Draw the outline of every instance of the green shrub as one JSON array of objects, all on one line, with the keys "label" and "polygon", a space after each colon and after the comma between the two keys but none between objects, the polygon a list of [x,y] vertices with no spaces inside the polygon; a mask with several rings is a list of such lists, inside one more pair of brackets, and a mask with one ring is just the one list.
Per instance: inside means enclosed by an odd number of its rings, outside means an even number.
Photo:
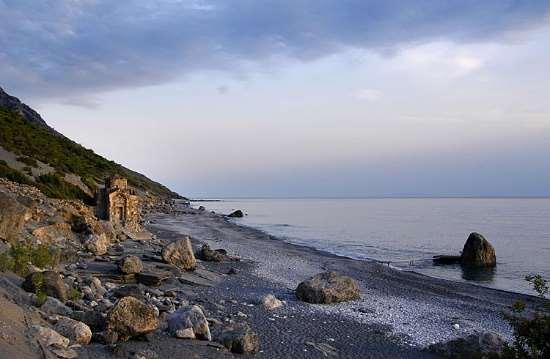
[{"label": "green shrub", "polygon": [[0,255],[0,271],[12,271],[23,277],[28,274],[28,266],[31,264],[40,268],[47,268],[52,269],[59,263],[60,251],[53,246],[45,245],[33,245],[26,243],[18,243],[11,246],[10,250]]},{"label": "green shrub", "polygon": [[43,273],[37,273],[39,274],[33,276],[32,279],[35,290],[34,293],[36,295],[37,299],[37,305],[40,306],[45,303],[47,299],[47,295],[44,289],[44,278],[42,274]]},{"label": "green shrub", "polygon": [[514,342],[506,347],[502,358],[509,359],[525,359],[546,358],[550,357],[550,301],[546,297],[549,291],[548,281],[539,275],[525,277],[530,282],[540,298],[543,300],[543,306],[536,311],[531,317],[524,314],[526,306],[521,302],[517,302],[512,306],[510,314],[505,314],[505,318],[509,323],[513,329],[514,335]]},{"label": "green shrub", "polygon": [[7,165],[5,161],[1,161],[0,164],[0,178],[5,178],[11,181],[22,184],[28,185],[32,185],[33,183],[29,178],[22,173],[17,170],[11,168]]},{"label": "green shrub", "polygon": [[46,174],[38,177],[37,180],[38,187],[43,193],[49,197],[63,199],[79,199],[89,205],[95,205],[94,199],[77,186],[68,183],[57,174]]},{"label": "green shrub", "polygon": [[21,162],[29,166],[34,167],[38,167],[38,165],[37,161],[33,158],[25,156],[19,156],[18,158],[17,156],[17,161]]},{"label": "green shrub", "polygon": [[71,301],[76,301],[80,299],[82,299],[83,295],[82,294],[79,290],[80,289],[76,288],[72,287],[69,293],[69,299],[73,300]]}]

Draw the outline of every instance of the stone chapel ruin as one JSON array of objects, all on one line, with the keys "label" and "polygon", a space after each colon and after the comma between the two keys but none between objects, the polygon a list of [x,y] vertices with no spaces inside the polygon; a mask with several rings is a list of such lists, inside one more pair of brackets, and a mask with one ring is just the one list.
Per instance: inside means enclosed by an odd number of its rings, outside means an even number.
[{"label": "stone chapel ruin", "polygon": [[114,225],[119,225],[131,231],[137,232],[141,231],[139,209],[139,198],[136,194],[134,189],[128,187],[127,179],[116,175],[105,180],[105,187],[98,190],[97,197],[97,201],[96,214],[98,218],[110,221]]}]

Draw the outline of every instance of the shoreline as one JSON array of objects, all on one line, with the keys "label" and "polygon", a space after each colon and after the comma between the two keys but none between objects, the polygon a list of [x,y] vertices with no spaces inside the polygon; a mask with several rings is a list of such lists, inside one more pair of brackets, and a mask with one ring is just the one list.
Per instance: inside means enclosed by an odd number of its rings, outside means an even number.
[{"label": "shoreline", "polygon": [[[194,240],[194,244],[207,243],[213,248],[222,248],[252,264],[245,276],[265,281],[277,291],[276,295],[287,300],[289,310],[300,308],[316,316],[338,316],[348,323],[356,323],[366,326],[382,326],[388,328],[388,336],[411,350],[422,349],[431,344],[465,336],[472,333],[490,331],[510,339],[511,330],[500,314],[515,301],[521,300],[529,306],[540,304],[534,296],[431,277],[416,272],[399,270],[374,261],[352,259],[310,247],[289,243],[259,229],[232,222],[223,215],[187,208],[180,216],[158,215],[152,216],[149,226],[154,232],[167,231],[177,235],[189,234]],[[299,282],[325,270],[333,270],[350,276],[359,282],[362,292],[362,300],[334,305],[305,305],[296,299],[293,292]],[[457,323],[460,329],[454,329]]]},{"label": "shoreline", "polygon": [[[448,282],[464,284],[474,286],[485,289],[508,294],[509,295],[518,295],[536,298],[538,297],[534,294],[525,293],[518,291],[510,290],[485,286],[472,281],[465,280],[463,281],[434,276],[426,274],[413,270],[408,270],[391,264],[393,261],[385,261],[367,257],[363,258],[356,258],[341,254],[333,253],[328,250],[295,243],[282,237],[272,234],[262,229],[253,227],[253,226],[237,222],[239,219],[235,219],[227,218],[226,215],[215,212],[209,214],[222,218],[229,224],[243,228],[243,230],[252,231],[257,231],[259,237],[268,237],[272,240],[277,240],[292,246],[303,249],[305,251],[313,251],[323,256],[339,258],[356,261],[373,263],[378,264],[399,272],[413,273],[413,274],[435,280],[442,280]],[[431,258],[426,258],[425,261],[431,261]],[[190,206],[190,208],[197,211],[199,210]],[[496,197],[500,199],[505,197]],[[215,201],[223,201],[221,200],[212,200]]]}]

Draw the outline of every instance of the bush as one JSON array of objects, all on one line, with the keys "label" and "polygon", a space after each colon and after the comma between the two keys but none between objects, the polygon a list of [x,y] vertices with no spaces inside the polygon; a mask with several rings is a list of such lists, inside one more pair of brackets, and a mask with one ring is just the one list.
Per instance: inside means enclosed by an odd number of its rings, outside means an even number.
[{"label": "bush", "polygon": [[549,291],[548,281],[539,275],[525,277],[530,282],[540,298],[544,301],[542,308],[537,308],[537,311],[531,316],[524,315],[525,308],[525,304],[521,302],[517,302],[512,306],[510,314],[505,314],[505,318],[509,323],[513,329],[514,335],[514,342],[506,347],[502,358],[525,359],[546,358],[550,357],[550,300],[546,299]]},{"label": "bush", "polygon": [[29,273],[28,268],[30,264],[42,268],[52,269],[59,263],[60,251],[52,246],[46,245],[38,245],[34,246],[27,243],[17,243],[11,247],[9,251],[5,252],[0,255],[0,271],[12,271],[23,277]]},{"label": "bush", "polygon": [[33,158],[25,156],[19,156],[18,158],[17,156],[17,161],[21,162],[29,166],[34,167],[38,167],[38,165],[37,161]]},{"label": "bush", "polygon": [[30,180],[29,180],[27,176],[17,170],[10,168],[5,161],[0,161],[0,178],[5,178],[11,181],[22,184],[28,185],[32,185],[34,183]]},{"label": "bush", "polygon": [[46,174],[38,177],[37,179],[38,187],[43,193],[49,197],[63,199],[79,199],[89,205],[95,205],[94,199],[88,195],[78,187],[68,183],[57,174]]}]

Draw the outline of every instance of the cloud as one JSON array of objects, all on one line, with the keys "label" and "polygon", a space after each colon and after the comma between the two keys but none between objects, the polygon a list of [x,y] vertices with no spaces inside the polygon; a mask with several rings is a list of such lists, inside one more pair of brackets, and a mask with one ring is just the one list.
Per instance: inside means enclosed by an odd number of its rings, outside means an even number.
[{"label": "cloud", "polygon": [[356,92],[355,95],[356,98],[361,100],[365,100],[371,102],[375,102],[381,99],[382,97],[382,92],[378,90],[374,89],[361,89]]},{"label": "cloud", "polygon": [[[386,54],[393,53],[402,46],[440,40],[463,43],[505,40],[512,37],[517,41],[517,36],[507,36],[547,22],[550,8],[550,2],[543,0],[523,1],[489,0],[484,1],[420,0],[403,2],[395,0],[258,0],[197,1],[174,0],[158,1],[134,0],[122,1],[94,0],[0,0],[0,79],[7,90],[35,97],[76,97],[129,87],[161,84],[200,70],[245,71],[248,66],[261,66],[274,58],[309,61],[352,48],[366,49]],[[457,58],[456,65],[469,71],[480,66],[473,58]]]}]

